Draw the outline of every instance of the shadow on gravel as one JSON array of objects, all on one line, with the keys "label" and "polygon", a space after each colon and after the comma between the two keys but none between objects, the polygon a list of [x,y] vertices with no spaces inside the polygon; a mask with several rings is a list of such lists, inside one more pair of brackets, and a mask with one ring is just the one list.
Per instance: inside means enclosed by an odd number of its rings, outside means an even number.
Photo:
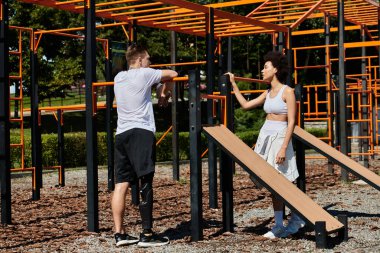
[{"label": "shadow on gravel", "polygon": [[247,227],[242,230],[244,232],[260,235],[262,235],[268,232],[268,227],[267,227],[269,223],[274,219],[272,218],[268,218],[259,224],[255,226]]},{"label": "shadow on gravel", "polygon": [[354,212],[342,210],[329,210],[330,208],[335,206],[338,203],[333,203],[323,207],[326,211],[327,211],[333,216],[343,215],[347,215],[347,217],[356,218],[360,217],[367,218],[380,218],[380,214],[372,214],[361,212]]},{"label": "shadow on gravel", "polygon": [[192,236],[191,235],[191,221],[187,221],[179,224],[174,228],[170,228],[164,232],[159,235],[163,236],[167,236],[171,240],[178,240],[183,239],[186,237]]},{"label": "shadow on gravel", "polygon": [[42,239],[40,240],[36,240],[24,241],[24,243],[14,244],[16,245],[11,245],[3,247],[0,247],[0,250],[9,250],[21,247],[24,247],[30,245],[34,245],[39,243],[42,244],[42,243],[63,238],[69,237],[71,235],[63,235],[61,236],[55,236],[51,238]]},{"label": "shadow on gravel", "polygon": [[251,204],[256,201],[261,201],[259,200],[265,199],[266,196],[264,195],[259,195],[254,198],[256,199],[241,200],[240,202],[239,200],[235,201],[234,205],[237,206],[247,204]]},{"label": "shadow on gravel", "polygon": [[189,213],[187,212],[182,212],[175,214],[163,215],[154,219],[156,221],[160,221],[166,219],[172,219],[177,217],[181,217]]},{"label": "shadow on gravel", "polygon": [[37,217],[36,219],[32,219],[26,222],[16,223],[13,224],[15,225],[20,225],[18,224],[27,225],[37,224],[41,222],[41,221],[58,220],[71,217],[76,215],[82,212],[80,211],[75,211],[71,212],[65,213],[61,215],[46,216],[42,217]]},{"label": "shadow on gravel", "polygon": [[[176,228],[171,228],[160,234],[162,236],[166,236],[172,240],[177,240],[189,238],[191,237],[191,221],[185,221],[187,222],[182,222],[175,227]],[[211,235],[211,237],[215,237],[221,234],[223,234],[222,227],[222,222],[217,220],[212,219],[210,220],[204,219],[203,222],[203,227],[204,229],[215,228],[222,228],[217,232]]]}]

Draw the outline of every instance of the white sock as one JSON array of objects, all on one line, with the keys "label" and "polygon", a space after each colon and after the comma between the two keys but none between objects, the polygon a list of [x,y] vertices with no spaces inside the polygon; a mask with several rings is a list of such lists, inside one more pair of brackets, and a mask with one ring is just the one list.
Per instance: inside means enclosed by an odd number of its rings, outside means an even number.
[{"label": "white sock", "polygon": [[275,226],[283,226],[283,211],[275,211],[274,213],[275,217],[274,215],[275,221]]}]

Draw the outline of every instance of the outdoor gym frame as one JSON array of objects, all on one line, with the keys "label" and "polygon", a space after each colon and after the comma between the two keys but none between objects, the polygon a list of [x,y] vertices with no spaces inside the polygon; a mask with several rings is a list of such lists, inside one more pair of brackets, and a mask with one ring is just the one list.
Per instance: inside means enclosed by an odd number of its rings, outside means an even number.
[{"label": "outdoor gym frame", "polygon": [[[290,62],[292,61],[291,36],[293,30],[305,19],[311,17],[323,17],[323,13],[312,13],[317,10],[339,16],[339,64],[340,76],[345,76],[344,55],[344,5],[342,0],[314,1],[236,1],[205,6],[180,0],[171,0],[153,1],[151,10],[147,5],[132,6],[116,8],[108,8],[116,2],[107,2],[95,4],[95,0],[58,2],[51,0],[23,0],[27,2],[42,5],[78,13],[84,13],[86,17],[85,24],[86,72],[85,82],[86,86],[86,121],[87,155],[87,225],[89,231],[99,232],[98,201],[98,186],[96,138],[97,130],[94,103],[92,94],[93,86],[96,82],[95,71],[95,17],[100,17],[117,21],[122,23],[137,24],[206,37],[207,53],[207,93],[211,96],[215,85],[215,71],[214,67],[215,53],[215,38],[228,37],[228,57],[227,70],[231,71],[232,67],[231,37],[253,34],[268,33],[273,34],[273,43],[278,32],[278,50],[283,51],[285,41]],[[0,66],[0,145],[0,160],[1,191],[2,207],[2,223],[7,224],[11,222],[10,172],[9,139],[9,79],[8,66],[9,62],[7,37],[8,27],[8,0],[1,0],[0,51],[0,62],[5,63]],[[217,208],[216,161],[215,145],[209,142],[210,208]],[[34,97],[32,107],[33,131],[33,143],[38,142],[39,131],[38,120],[38,89],[36,73],[32,73],[32,93]],[[217,8],[252,3],[265,2],[245,17],[219,10]],[[346,115],[341,115],[340,136],[343,154],[346,150],[347,124]],[[345,111],[346,105],[345,79],[340,77],[339,84],[341,101],[340,105],[341,111]],[[38,186],[42,185],[42,171],[39,151],[33,155],[38,176]],[[372,19],[375,12],[378,21],[378,4],[372,1],[362,0],[363,7],[376,6],[377,8],[367,9]],[[207,120],[208,124],[213,124],[214,120],[211,112],[212,102],[208,101],[208,113]],[[360,24],[360,18],[349,12],[346,19],[356,24]],[[202,238],[201,232],[194,232],[192,240],[197,240]],[[304,155],[297,156],[299,167],[304,163]],[[266,10],[271,6],[276,6],[278,15],[272,15],[277,12]],[[193,220],[198,224],[202,221],[199,216]],[[226,218],[226,227],[231,225],[230,218]],[[297,3],[305,4],[305,8],[297,8]],[[140,10],[123,12],[134,7]],[[32,62],[37,61],[34,53],[31,57]],[[348,3],[348,8],[355,8],[352,3]],[[336,3],[339,11],[333,7]],[[191,77],[189,82],[196,82]],[[107,106],[110,100],[107,95]],[[39,197],[38,191],[35,197]],[[230,198],[227,194],[224,198]]]},{"label": "outdoor gym frame", "polygon": [[[96,119],[96,114],[93,113],[94,107],[92,92],[93,85],[96,81],[95,72],[95,45],[96,41],[95,34],[95,27],[96,5],[94,0],[85,2],[84,8],[85,19],[85,40],[86,62],[85,76],[86,92],[86,131],[87,153],[87,209],[88,231],[99,231],[98,200],[97,148],[97,141],[96,136],[97,132]],[[215,36],[213,32],[214,24],[214,15],[229,20],[237,19],[241,22],[245,22],[252,26],[259,24],[267,29],[277,29],[281,31],[286,31],[286,29],[280,26],[254,20],[218,10],[208,7],[180,0],[176,1],[166,0],[165,3],[174,5],[183,8],[189,8],[190,12],[199,12],[207,18],[205,33],[199,32],[195,32],[192,34],[205,35],[207,43],[207,72],[209,77],[214,75],[213,59],[215,44]],[[31,109],[33,125],[32,129],[33,141],[35,148],[40,140],[38,120],[38,90],[36,73],[32,70],[32,94],[33,96]],[[35,159],[37,180],[36,194],[35,198],[39,199],[39,189],[42,185],[41,150],[37,150],[32,154]],[[5,49],[7,43],[5,34],[8,30],[8,2],[5,0],[1,2],[2,16],[2,34],[4,34],[3,44]],[[9,156],[7,153],[3,161],[5,165],[1,167],[2,179],[2,189],[10,188]],[[6,206],[5,212],[2,212],[2,216],[10,216],[3,223],[9,223],[11,219],[10,214],[10,191],[5,190],[1,192],[5,201],[2,201],[2,205]],[[8,80],[2,84],[2,92],[5,97],[3,101],[7,100],[2,108],[9,113],[9,93]],[[66,4],[58,5],[52,5],[52,1],[33,2],[35,3],[58,8]],[[216,159],[211,159],[215,182],[215,194],[216,192]],[[7,123],[2,131],[2,136],[9,136],[9,123]],[[207,92],[211,93],[213,89],[213,82],[210,78]],[[36,55],[34,51],[30,59],[36,63]],[[4,114],[3,123],[9,119],[9,114]],[[8,62],[8,58],[4,55],[1,60]],[[4,67],[4,80],[8,74]],[[9,152],[8,145],[4,145],[5,149]],[[80,12],[75,8],[70,11]],[[8,51],[1,51],[5,54],[8,55]],[[104,18],[111,18],[107,14]],[[208,119],[212,122],[212,116]],[[213,153],[211,148],[209,155]]]}]

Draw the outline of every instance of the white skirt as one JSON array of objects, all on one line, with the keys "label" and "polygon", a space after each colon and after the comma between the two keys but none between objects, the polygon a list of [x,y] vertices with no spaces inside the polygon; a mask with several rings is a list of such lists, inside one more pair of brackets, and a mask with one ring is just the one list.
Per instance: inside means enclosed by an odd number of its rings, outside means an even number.
[{"label": "white skirt", "polygon": [[287,129],[287,121],[276,121],[266,120],[263,126],[260,131],[256,144],[254,151],[258,154],[280,173],[285,176],[288,180],[292,182],[297,179],[299,175],[297,168],[295,155],[293,149],[292,142],[291,139],[286,150],[286,154],[285,161],[279,165],[275,161],[277,155],[280,150],[285,138],[286,133]]}]

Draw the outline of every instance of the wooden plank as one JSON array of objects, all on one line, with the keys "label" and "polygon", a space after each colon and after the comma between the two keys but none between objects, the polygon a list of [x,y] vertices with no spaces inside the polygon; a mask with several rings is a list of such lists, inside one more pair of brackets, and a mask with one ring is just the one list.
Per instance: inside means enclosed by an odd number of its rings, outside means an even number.
[{"label": "wooden plank", "polygon": [[308,222],[314,225],[319,221],[326,221],[326,229],[329,234],[343,228],[343,224],[338,221],[325,210],[317,204],[303,192],[271,166],[248,146],[229,130],[222,125],[218,126],[203,127],[203,131],[208,135],[226,152],[251,175],[255,177],[258,181],[270,191],[284,200],[288,207],[295,211]]},{"label": "wooden plank", "polygon": [[349,157],[345,155],[321,140],[297,126],[296,125],[293,136],[298,139],[305,144],[311,147],[318,152],[332,160],[341,166],[348,171],[369,184],[378,190],[380,190],[380,176],[371,171],[367,168],[363,166]]}]

